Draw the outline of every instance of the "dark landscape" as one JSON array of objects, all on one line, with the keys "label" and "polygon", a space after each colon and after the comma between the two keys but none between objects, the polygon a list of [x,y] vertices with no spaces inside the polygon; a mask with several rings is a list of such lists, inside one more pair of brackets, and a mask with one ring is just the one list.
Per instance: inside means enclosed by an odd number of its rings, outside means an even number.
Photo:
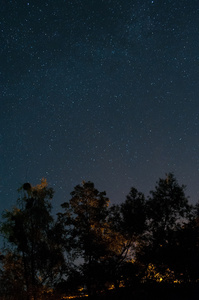
[{"label": "dark landscape", "polygon": [[3,212],[0,230],[2,242],[1,252],[0,287],[1,299],[28,299],[26,300],[87,298],[94,299],[161,299],[196,299],[198,292],[199,268],[199,204],[191,205],[185,194],[185,185],[179,185],[174,175],[170,173],[157,181],[155,188],[147,199],[143,193],[132,187],[124,202],[117,204],[111,204],[105,192],[99,192],[92,182],[83,182],[75,187],[71,194],[70,200],[63,203],[56,215],[52,215],[53,189],[49,187],[46,179],[42,179],[40,184],[33,186],[29,183],[24,183],[18,191],[19,197],[14,208]]}]

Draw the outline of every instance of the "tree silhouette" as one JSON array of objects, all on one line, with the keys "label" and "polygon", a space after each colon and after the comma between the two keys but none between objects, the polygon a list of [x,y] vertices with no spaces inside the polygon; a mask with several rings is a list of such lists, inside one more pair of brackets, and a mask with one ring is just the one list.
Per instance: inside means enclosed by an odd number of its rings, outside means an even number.
[{"label": "tree silhouette", "polygon": [[[59,269],[63,261],[63,257],[61,247],[57,244],[53,238],[55,236],[54,221],[51,212],[51,205],[50,201],[53,196],[53,190],[47,187],[47,182],[43,179],[40,184],[33,188],[29,183],[25,183],[19,190],[22,195],[18,200],[18,205],[10,211],[6,211],[2,214],[4,220],[1,227],[1,230],[10,248],[7,250],[4,261],[4,267],[6,276],[11,280],[10,285],[13,284],[12,278],[18,275],[18,282],[20,283],[21,293],[26,292],[26,299],[38,299],[40,291],[43,291],[44,286],[51,286],[59,273]],[[10,267],[13,263],[16,267],[14,268]],[[14,274],[18,271],[19,275]]]},{"label": "tree silhouette", "polygon": [[126,284],[132,280],[137,281],[138,276],[140,267],[138,261],[136,257],[143,242],[143,239],[146,228],[146,203],[145,199],[144,194],[140,193],[135,188],[131,188],[131,189],[124,202],[120,204],[112,206],[109,214],[109,218],[113,231],[123,237],[124,242],[122,246],[122,250],[115,261],[117,264],[117,272],[114,272],[120,280],[125,278]]},{"label": "tree silhouette", "polygon": [[[173,174],[169,173],[165,178],[158,180],[154,190],[150,192],[150,196],[146,199],[143,193],[132,187],[124,202],[110,206],[105,192],[99,192],[91,181],[77,185],[71,193],[71,200],[62,204],[63,211],[58,213],[56,221],[52,215],[52,207],[51,202],[54,192],[47,184],[44,178],[39,185],[34,187],[29,183],[24,183],[19,190],[20,196],[15,207],[11,210],[4,211],[0,229],[5,241],[0,257],[0,295],[6,299],[15,300],[24,299],[31,300],[50,299],[50,289],[53,298],[57,292],[64,296],[79,295],[83,292],[80,287],[91,296],[96,292],[106,291],[112,284],[116,288],[114,294],[122,297],[120,285],[139,291],[142,285],[152,294],[152,288],[157,283],[164,282],[174,288],[174,282],[197,284],[199,276],[199,205],[191,206],[185,194],[185,185],[179,185]],[[152,286],[147,284],[153,282]]]},{"label": "tree silhouette", "polygon": [[198,216],[193,214],[192,219],[181,227],[179,230],[175,232],[174,240],[170,247],[170,264],[175,272],[177,278],[182,282],[197,282],[199,275],[199,223]]},{"label": "tree silhouette", "polygon": [[108,211],[109,200],[106,196],[106,192],[99,192],[94,186],[93,182],[83,182],[82,185],[77,185],[71,194],[72,198],[68,203],[61,204],[65,211],[64,214],[60,214],[60,219],[63,223],[63,218],[66,226],[66,243],[70,243],[73,254],[75,257],[81,259],[82,263],[79,264],[79,269],[83,276],[89,293],[90,295],[92,292],[92,285],[96,291],[97,286],[109,277],[110,259],[117,251],[122,239],[118,240],[118,235],[113,232],[108,221],[109,209]]},{"label": "tree silhouette", "polygon": [[158,271],[163,272],[169,267],[172,271],[172,251],[174,254],[174,250],[176,243],[176,236],[179,230],[190,220],[192,207],[188,203],[188,199],[185,195],[185,185],[180,186],[172,173],[170,173],[163,179],[159,179],[155,188],[155,190],[150,192],[151,195],[148,200],[146,204],[147,208],[147,222],[148,226],[147,231],[148,239],[144,251],[145,262],[151,263],[155,265]]}]

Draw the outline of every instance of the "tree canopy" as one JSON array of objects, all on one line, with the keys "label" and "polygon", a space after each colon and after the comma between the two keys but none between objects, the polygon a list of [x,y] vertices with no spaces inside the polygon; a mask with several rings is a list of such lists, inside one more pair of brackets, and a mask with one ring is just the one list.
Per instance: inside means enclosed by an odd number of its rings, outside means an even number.
[{"label": "tree canopy", "polygon": [[83,292],[90,295],[112,288],[117,288],[121,286],[132,287],[145,282],[188,283],[186,282],[196,283],[199,279],[199,221],[198,205],[190,205],[189,200],[185,193],[185,185],[180,185],[173,174],[169,173],[165,177],[158,180],[155,187],[147,197],[133,186],[125,200],[118,204],[111,204],[105,192],[99,192],[92,181],[84,182],[74,187],[70,199],[63,203],[57,215],[52,215],[52,208],[54,193],[53,189],[48,187],[47,181],[43,178],[40,184],[33,186],[29,183],[25,183],[18,189],[19,197],[14,208],[3,212],[0,229],[4,240],[4,245],[1,250],[0,261],[0,281],[1,295],[7,299],[38,299],[55,299],[61,295],[79,295]]},{"label": "tree canopy", "polygon": [[[13,278],[19,277],[17,289],[21,289],[20,294],[18,290],[19,299],[25,293],[27,299],[37,299],[42,291],[44,286],[51,286],[59,275],[61,264],[63,263],[64,259],[61,249],[61,245],[58,245],[53,238],[55,234],[59,234],[54,232],[54,220],[51,214],[51,200],[53,196],[53,190],[47,187],[47,183],[46,180],[42,180],[40,185],[33,187],[28,183],[25,183],[19,190],[20,196],[15,207],[10,211],[5,211],[3,214],[3,221],[1,225],[1,230],[7,243],[4,259],[4,268],[9,289],[13,290]],[[16,266],[11,268],[11,265]]]}]

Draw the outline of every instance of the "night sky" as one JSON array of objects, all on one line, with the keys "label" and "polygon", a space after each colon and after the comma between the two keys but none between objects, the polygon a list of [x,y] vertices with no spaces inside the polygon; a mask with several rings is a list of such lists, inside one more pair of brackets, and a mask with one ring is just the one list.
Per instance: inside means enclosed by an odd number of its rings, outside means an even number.
[{"label": "night sky", "polygon": [[34,185],[39,183],[44,176],[55,191],[53,205],[56,211],[60,209],[60,204],[69,199],[74,186],[88,180],[92,181],[100,191],[105,190],[112,203],[122,203],[133,185],[147,196],[159,177],[164,177],[166,172],[173,172],[179,183],[187,185],[186,194],[190,196],[190,201],[195,204],[199,198],[199,13],[199,0],[136,0],[40,0],[20,1],[0,0],[0,149],[0,210],[15,204],[17,197],[17,189],[25,182],[30,182]]}]

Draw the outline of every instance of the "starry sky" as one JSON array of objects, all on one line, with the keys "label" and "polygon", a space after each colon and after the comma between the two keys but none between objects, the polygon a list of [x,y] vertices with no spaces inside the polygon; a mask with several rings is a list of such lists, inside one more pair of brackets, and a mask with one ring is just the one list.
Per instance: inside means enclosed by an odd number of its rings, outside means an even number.
[{"label": "starry sky", "polygon": [[157,180],[168,172],[173,172],[179,183],[187,186],[186,194],[190,196],[190,201],[195,204],[199,198],[199,10],[198,0],[49,0],[32,0],[28,1],[0,0],[0,158],[0,211],[16,203],[17,189],[25,182],[30,182],[34,185],[39,183],[41,178],[45,177],[55,192],[53,205],[56,211],[60,209],[60,204],[70,198],[70,193],[77,184],[90,179],[100,191],[105,190],[112,203],[122,203],[133,185],[147,196],[154,187]]}]

